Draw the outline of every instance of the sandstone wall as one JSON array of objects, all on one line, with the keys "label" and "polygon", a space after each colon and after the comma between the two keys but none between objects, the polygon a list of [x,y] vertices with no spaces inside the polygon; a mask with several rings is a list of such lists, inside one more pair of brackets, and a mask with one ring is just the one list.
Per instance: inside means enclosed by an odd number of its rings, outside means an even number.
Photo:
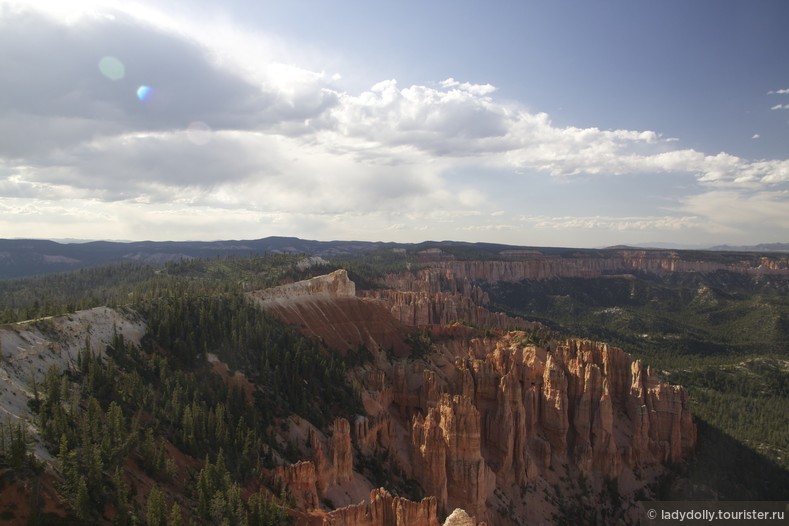
[{"label": "sandstone wall", "polygon": [[303,297],[329,297],[333,298],[344,297],[356,297],[355,283],[348,278],[347,271],[341,269],[326,275],[318,276],[310,279],[252,292],[253,297],[262,302],[277,302],[297,299]]},{"label": "sandstone wall", "polygon": [[[427,493],[436,497],[439,509],[445,512],[457,507],[483,518],[486,503],[495,488],[514,484],[522,486],[566,465],[574,466],[588,475],[612,479],[620,476],[623,470],[676,463],[690,456],[696,444],[696,428],[689,410],[687,394],[682,387],[661,383],[652,371],[619,349],[586,340],[569,340],[544,348],[519,343],[522,333],[514,332],[501,339],[485,358],[457,357],[453,379],[442,389],[432,374],[423,375],[421,386],[410,397],[394,394],[394,404],[406,403],[411,417],[411,453],[414,475]],[[408,383],[409,369],[400,367],[397,373],[403,386]],[[438,395],[419,397],[429,383]]]},{"label": "sandstone wall", "polygon": [[[686,459],[696,445],[696,432],[684,388],[661,383],[654,372],[621,350],[601,343],[574,339],[550,343],[543,348],[527,343],[526,333],[516,331],[485,339],[472,338],[477,332],[457,326],[444,330],[435,340],[440,352],[424,360],[399,360],[382,368],[366,368],[359,378],[372,413],[354,417],[352,426],[346,419],[335,419],[328,439],[312,437],[313,465],[291,467],[279,474],[309,509],[328,489],[353,479],[353,449],[368,455],[384,447],[405,463],[406,476],[415,478],[430,498],[416,504],[376,489],[369,502],[328,512],[324,524],[370,525],[437,524],[436,513],[447,514],[457,507],[480,519],[492,519],[503,502],[496,489],[526,486],[571,467],[597,480],[618,478],[626,469],[636,473],[643,467],[658,467]],[[403,290],[371,291],[367,299],[349,297],[283,300],[284,296],[266,304],[280,313],[296,312],[292,305],[316,307],[326,319],[331,309],[346,310],[345,302],[382,309],[381,319],[394,316],[413,325],[441,325],[458,318],[495,325],[495,315],[474,318],[474,312],[485,312],[486,295],[471,282],[486,273],[492,279],[534,279],[572,270],[567,261],[547,262],[543,257],[530,268],[525,261],[472,262],[442,262],[454,266],[389,277],[388,284]],[[646,258],[647,264],[637,258],[638,265],[674,271],[678,264]],[[354,314],[360,334],[369,328],[363,316]],[[323,338],[334,326],[331,320],[320,331]],[[304,318],[305,325],[321,327],[319,322]],[[603,272],[605,263],[591,269]]]},{"label": "sandstone wall", "polygon": [[323,520],[324,526],[441,526],[438,522],[435,498],[428,497],[419,502],[414,502],[401,498],[393,496],[384,488],[372,490],[369,503],[363,503],[342,508],[328,513]]},{"label": "sandstone wall", "polygon": [[328,440],[321,439],[315,434],[310,435],[311,447],[313,451],[313,460],[316,470],[316,486],[320,495],[324,495],[328,488],[351,480],[353,473],[353,454],[350,423],[345,418],[336,418],[333,422]]}]

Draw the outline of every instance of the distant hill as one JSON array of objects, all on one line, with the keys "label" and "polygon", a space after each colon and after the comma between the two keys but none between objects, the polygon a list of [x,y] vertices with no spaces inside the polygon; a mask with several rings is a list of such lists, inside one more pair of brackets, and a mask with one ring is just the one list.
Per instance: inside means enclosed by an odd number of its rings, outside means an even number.
[{"label": "distant hill", "polygon": [[717,245],[719,246],[710,247],[709,250],[716,251],[727,251],[750,252],[789,252],[789,243],[762,243],[762,244],[743,246]]},{"label": "distant hill", "polygon": [[386,242],[352,241],[322,241],[273,236],[255,240],[132,242],[101,241],[63,243],[50,240],[18,239],[0,239],[0,279],[6,279],[54,273],[123,262],[136,262],[159,265],[172,261],[233,256],[244,257],[268,254],[305,254],[327,258],[336,258],[383,250],[398,250],[424,260],[456,259],[460,260],[489,259],[507,260],[538,257],[581,258],[600,258],[632,251],[648,252],[652,259],[679,255],[681,260],[708,261],[725,264],[735,264],[743,259],[743,255],[730,252],[749,252],[745,258],[749,260],[749,265],[758,264],[758,254],[765,252],[789,252],[789,244],[769,244],[752,247],[729,247],[706,250],[686,250],[643,248],[621,245],[604,249],[520,246],[489,243],[474,243],[454,241],[425,241],[417,244]]},{"label": "distant hill", "polygon": [[394,244],[386,243],[343,241],[312,241],[289,237],[269,237],[263,239],[251,240],[164,242],[143,241],[139,242],[118,242],[102,241],[71,243],[62,243],[46,240],[14,239],[0,239],[0,279],[45,274],[119,262],[136,261],[153,264],[161,264],[175,260],[232,256],[250,256],[275,253],[303,253],[324,256],[333,256],[383,248]]},{"label": "distant hill", "polygon": [[134,261],[156,265],[185,259],[236,256],[242,257],[269,254],[307,254],[326,258],[352,255],[376,250],[401,249],[416,253],[429,250],[450,251],[453,257],[463,258],[476,257],[497,257],[511,250],[537,250],[543,254],[563,255],[574,252],[579,249],[525,247],[487,243],[473,243],[450,241],[427,241],[416,244],[387,242],[349,241],[321,241],[287,237],[273,236],[255,240],[250,240],[134,242],[100,241],[59,242],[50,240],[22,239],[0,239],[0,279],[5,279],[61,272],[101,265]]}]

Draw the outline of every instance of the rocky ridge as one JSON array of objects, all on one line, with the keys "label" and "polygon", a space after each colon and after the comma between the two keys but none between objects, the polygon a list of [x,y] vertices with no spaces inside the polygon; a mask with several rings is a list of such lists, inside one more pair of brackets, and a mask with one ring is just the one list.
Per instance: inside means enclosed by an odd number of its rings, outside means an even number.
[{"label": "rocky ridge", "polygon": [[362,297],[380,300],[385,304],[393,317],[401,323],[410,326],[445,325],[460,321],[478,326],[501,329],[510,328],[532,328],[537,325],[520,318],[511,317],[503,313],[490,311],[487,307],[491,301],[486,293],[470,279],[462,276],[450,269],[431,268],[412,273],[389,275],[383,280],[385,288],[361,292]]},{"label": "rocky ridge", "polygon": [[[323,526],[440,526],[436,509],[436,500],[432,497],[427,497],[419,502],[415,502],[395,496],[382,488],[371,491],[369,501],[335,510],[327,513],[323,520]],[[476,526],[476,523],[470,522],[471,526]]]},{"label": "rocky ridge", "polygon": [[720,270],[748,273],[789,273],[789,260],[785,257],[744,257],[734,262],[694,259],[683,253],[671,251],[635,250],[618,250],[603,257],[594,257],[581,253],[574,256],[566,255],[562,256],[545,254],[538,252],[519,252],[510,258],[499,260],[464,261],[456,260],[439,260],[429,263],[430,267],[447,270],[461,280],[492,283],[501,281],[510,282],[574,277],[587,278],[632,272],[660,274],[676,272],[712,272]]},{"label": "rocky ridge", "polygon": [[[367,414],[357,416],[350,427],[350,445],[358,456],[384,451],[406,478],[416,480],[430,500],[427,505],[442,517],[457,509],[490,524],[519,524],[522,517],[541,522],[556,516],[559,492],[573,491],[567,477],[585,481],[591,494],[600,494],[613,480],[622,499],[630,503],[654,481],[667,465],[685,460],[695,448],[696,432],[684,388],[661,383],[652,370],[619,349],[597,342],[573,339],[537,345],[531,342],[529,328],[539,326],[520,319],[526,330],[503,332],[484,338],[474,329],[447,329],[430,354],[418,360],[387,359],[380,345],[373,348],[374,361],[358,376]],[[413,298],[455,298],[484,311],[485,294],[467,278],[446,269],[426,269],[409,276],[389,276],[386,282],[392,293],[362,293],[370,304],[385,303],[396,319],[409,325],[443,325],[448,311],[437,311],[433,302],[427,317],[398,316],[409,303],[397,300],[397,294]],[[382,510],[410,508],[418,503],[373,492],[370,502],[329,512],[325,524],[400,525],[397,513]],[[635,510],[626,506],[619,509],[598,509],[598,517],[632,521]],[[420,510],[418,525],[433,513]],[[455,311],[461,320],[472,310]]]},{"label": "rocky ridge", "polygon": [[[280,457],[271,473],[292,495],[303,524],[335,524],[375,526],[417,525],[460,524],[477,524],[478,519],[492,525],[551,522],[560,512],[562,496],[580,500],[597,512],[598,519],[633,520],[635,494],[646,494],[666,465],[684,461],[695,448],[696,432],[684,389],[661,383],[653,371],[621,350],[602,343],[575,339],[535,343],[531,337],[538,324],[484,314],[487,297],[471,277],[445,267],[386,278],[392,294],[365,293],[360,297],[345,271],[250,294],[250,299],[336,350],[367,346],[373,358],[353,371],[351,380],[360,388],[366,414],[336,419],[325,433],[304,422],[284,426],[282,440],[295,440],[303,453],[302,460],[290,464]],[[16,347],[11,363],[28,375],[34,366],[30,353],[58,360],[67,369],[87,336],[100,349],[110,341],[116,329],[138,342],[146,327],[128,313],[99,309],[3,330],[3,351]],[[363,461],[378,456],[389,459],[385,467],[402,473],[402,481],[416,481],[424,498],[404,498],[401,487],[374,489]],[[423,356],[408,356],[406,336],[425,325],[433,325],[433,347]],[[406,301],[393,301],[397,293],[428,299],[427,315],[402,318],[393,307],[409,312]],[[597,499],[613,486],[622,505],[614,510]],[[518,331],[485,331],[446,323],[458,320],[486,328],[521,327]],[[48,329],[60,333],[56,346],[46,336]],[[29,396],[19,372],[18,384],[25,401]],[[389,352],[398,341],[401,350]]]},{"label": "rocky ridge", "polygon": [[288,323],[300,328],[304,333],[322,340],[329,348],[342,351],[367,346],[391,349],[397,354],[402,355],[408,351],[404,344],[405,332],[400,324],[393,320],[385,306],[380,302],[357,297],[355,283],[349,279],[346,270],[339,270],[330,274],[272,288],[250,292],[248,296],[263,308],[275,314]]}]

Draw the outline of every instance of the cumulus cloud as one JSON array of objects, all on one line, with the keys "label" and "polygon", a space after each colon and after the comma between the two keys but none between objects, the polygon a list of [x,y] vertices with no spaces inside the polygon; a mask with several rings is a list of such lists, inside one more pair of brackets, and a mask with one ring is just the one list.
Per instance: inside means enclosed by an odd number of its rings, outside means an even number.
[{"label": "cumulus cloud", "polygon": [[496,88],[490,84],[474,84],[466,82],[460,83],[453,78],[449,78],[439,83],[442,88],[450,88],[468,92],[473,94],[482,96],[490,94],[496,91]]},{"label": "cumulus cloud", "polygon": [[789,109],[789,104],[777,104],[773,106],[772,105],[771,110],[776,110]]},{"label": "cumulus cloud", "polygon": [[[126,224],[149,225],[164,218],[180,226],[184,209],[202,213],[227,211],[227,225],[243,221],[344,232],[342,222],[363,216],[368,228],[417,229],[429,222],[452,225],[460,231],[494,232],[511,229],[510,223],[485,224],[477,219],[486,212],[504,216],[483,174],[493,171],[522,172],[524,180],[537,174],[568,180],[578,176],[682,173],[706,189],[782,190],[789,181],[789,160],[748,160],[723,152],[714,155],[676,147],[676,140],[650,130],[610,130],[554,125],[547,113],[533,113],[516,103],[497,100],[495,86],[448,79],[426,85],[401,86],[392,78],[353,94],[334,85],[342,76],[293,65],[267,42],[219,24],[205,35],[197,23],[176,20],[150,8],[132,13],[119,4],[97,12],[86,10],[51,15],[22,6],[0,12],[0,69],[5,73],[0,105],[0,204],[20,217],[31,211],[50,218],[69,203],[105,203],[124,211],[121,216],[102,206],[92,207]],[[674,230],[697,227],[707,212],[702,201],[686,201],[688,211],[677,216],[611,217],[543,217],[527,221],[538,228],[634,230]],[[481,173],[477,179],[452,180],[448,174],[459,169]],[[136,92],[141,85],[151,86],[150,97],[141,101]],[[786,202],[786,195],[777,193],[774,202]]]},{"label": "cumulus cloud", "polygon": [[767,93],[771,95],[774,94],[784,95],[789,94],[789,88],[785,88],[785,89],[772,90]]}]

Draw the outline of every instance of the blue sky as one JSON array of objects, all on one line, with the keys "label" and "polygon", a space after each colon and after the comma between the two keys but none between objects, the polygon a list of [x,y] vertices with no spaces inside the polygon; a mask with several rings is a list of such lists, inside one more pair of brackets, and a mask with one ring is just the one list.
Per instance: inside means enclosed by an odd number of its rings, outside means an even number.
[{"label": "blue sky", "polygon": [[655,242],[701,245],[789,241],[789,34],[789,4],[783,1],[446,2],[143,2],[0,2],[0,67],[4,74],[0,103],[0,237],[120,239],[232,239],[292,234],[303,238],[414,241],[448,239],[534,245],[591,246]]}]

